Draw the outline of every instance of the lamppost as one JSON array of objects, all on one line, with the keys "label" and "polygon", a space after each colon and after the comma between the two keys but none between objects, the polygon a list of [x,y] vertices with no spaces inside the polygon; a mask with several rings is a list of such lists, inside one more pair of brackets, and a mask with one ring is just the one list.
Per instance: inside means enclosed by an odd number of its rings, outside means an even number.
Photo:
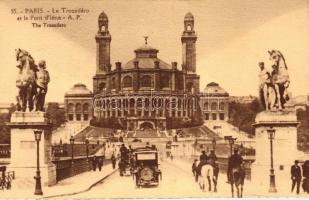
[{"label": "lamppost", "polygon": [[232,136],[224,136],[224,140],[227,140],[229,142],[230,148],[230,154],[232,157],[232,149],[235,142],[236,139],[237,141],[237,138],[233,138]]},{"label": "lamppost", "polygon": [[269,192],[276,193],[274,192],[278,192],[277,191],[275,183],[275,177],[273,165],[273,138],[274,140],[276,130],[271,128],[267,130],[268,138],[270,141],[270,159],[271,163],[270,174],[270,183]]},{"label": "lamppost", "polygon": [[73,176],[74,173],[74,142],[75,140],[73,136],[70,137],[71,151],[71,172]]},{"label": "lamppost", "polygon": [[213,138],[212,142],[214,153],[216,149],[216,140],[217,139]]},{"label": "lamppost", "polygon": [[40,169],[39,156],[39,143],[41,139],[42,130],[34,130],[34,132],[37,148],[37,165],[36,176],[34,178],[36,181],[35,186],[35,190],[34,194],[37,195],[43,195],[41,183]]}]

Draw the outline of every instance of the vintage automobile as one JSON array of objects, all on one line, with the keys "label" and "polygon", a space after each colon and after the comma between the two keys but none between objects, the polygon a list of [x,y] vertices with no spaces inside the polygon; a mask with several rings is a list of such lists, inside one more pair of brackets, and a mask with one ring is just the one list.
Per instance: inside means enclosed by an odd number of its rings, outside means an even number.
[{"label": "vintage automobile", "polygon": [[155,186],[159,184],[159,179],[162,180],[162,174],[158,166],[159,166],[158,161],[158,151],[155,149],[145,147],[147,148],[138,148],[134,150],[135,165],[133,174],[133,178],[135,178],[136,185],[137,187],[144,186]]}]

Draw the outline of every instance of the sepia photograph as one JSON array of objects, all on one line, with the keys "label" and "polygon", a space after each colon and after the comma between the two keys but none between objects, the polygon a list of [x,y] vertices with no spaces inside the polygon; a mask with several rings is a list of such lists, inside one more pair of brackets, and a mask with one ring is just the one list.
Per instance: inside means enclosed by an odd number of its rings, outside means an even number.
[{"label": "sepia photograph", "polygon": [[145,0],[89,0],[1,0],[0,6],[0,199],[155,199],[214,198],[309,198],[309,0]]}]

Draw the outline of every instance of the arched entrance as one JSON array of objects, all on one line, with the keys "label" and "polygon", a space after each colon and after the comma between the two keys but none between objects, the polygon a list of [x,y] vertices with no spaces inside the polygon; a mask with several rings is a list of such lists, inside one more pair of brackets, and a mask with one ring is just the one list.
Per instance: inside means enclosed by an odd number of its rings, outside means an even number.
[{"label": "arched entrance", "polygon": [[140,131],[141,130],[145,130],[154,129],[155,128],[155,124],[153,122],[145,121],[146,122],[141,122],[139,126]]}]

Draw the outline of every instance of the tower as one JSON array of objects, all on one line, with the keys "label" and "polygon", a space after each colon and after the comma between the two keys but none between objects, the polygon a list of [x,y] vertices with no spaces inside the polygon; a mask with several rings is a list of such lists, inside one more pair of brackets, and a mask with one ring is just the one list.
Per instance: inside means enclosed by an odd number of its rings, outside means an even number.
[{"label": "tower", "polygon": [[183,67],[186,71],[195,73],[196,71],[196,48],[195,44],[197,39],[197,37],[194,30],[194,18],[193,16],[190,12],[186,14],[184,20],[184,30],[181,38],[182,44],[183,56],[182,54],[183,62]]},{"label": "tower", "polygon": [[108,29],[108,19],[107,15],[103,12],[99,15],[98,22],[98,31],[95,37],[96,43],[96,50],[97,48],[96,55],[96,63],[97,67],[96,72],[99,73],[105,73],[109,71],[110,71],[111,67],[110,60],[110,50],[111,36]]}]

